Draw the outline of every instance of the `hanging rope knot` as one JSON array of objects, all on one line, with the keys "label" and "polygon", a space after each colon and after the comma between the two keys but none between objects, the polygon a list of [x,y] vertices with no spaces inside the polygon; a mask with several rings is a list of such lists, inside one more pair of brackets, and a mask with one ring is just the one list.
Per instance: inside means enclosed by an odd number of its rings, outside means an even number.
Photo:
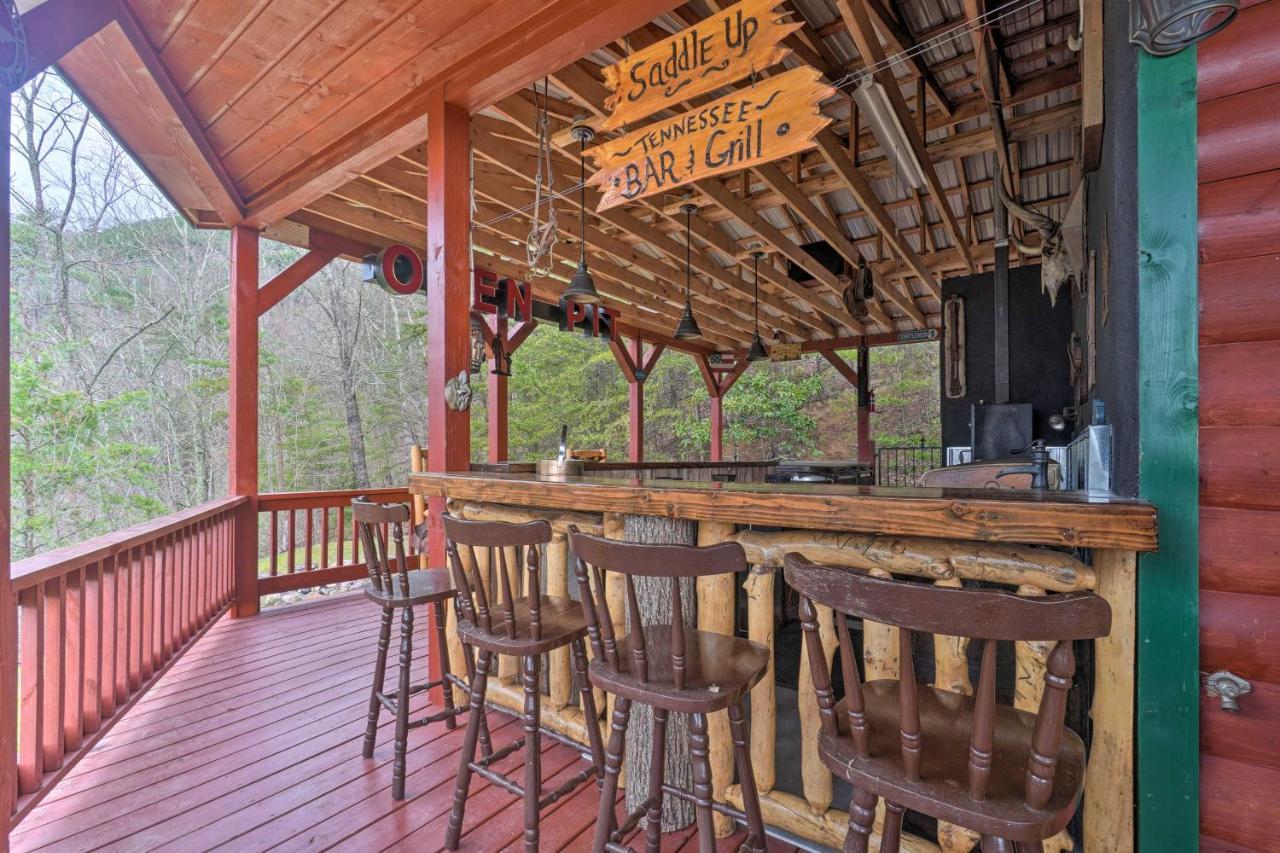
[{"label": "hanging rope knot", "polygon": [[[537,113],[536,127],[538,142],[537,170],[535,176],[535,196],[530,216],[531,222],[526,244],[526,256],[530,277],[544,277],[550,274],[554,266],[554,247],[557,241],[558,221],[554,201],[550,120],[547,107],[548,85],[544,77],[542,96],[539,100],[536,84],[534,88]],[[543,208],[545,202],[545,220]]]}]

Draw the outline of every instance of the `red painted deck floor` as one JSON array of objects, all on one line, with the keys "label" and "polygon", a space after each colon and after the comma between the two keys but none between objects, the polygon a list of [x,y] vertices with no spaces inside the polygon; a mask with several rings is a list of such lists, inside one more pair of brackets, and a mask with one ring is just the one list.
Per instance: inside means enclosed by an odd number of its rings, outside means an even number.
[{"label": "red painted deck floor", "polygon": [[[162,677],[11,833],[13,851],[163,850],[184,851],[325,850],[442,849],[463,727],[449,732],[441,723],[411,731],[406,800],[398,804],[390,798],[392,723],[385,713],[374,759],[362,759],[361,747],[376,640],[377,612],[360,596],[348,595],[242,620],[221,619]],[[477,778],[472,783],[462,850],[485,851],[519,848],[523,825],[520,801]],[[597,788],[588,784],[542,813],[542,850],[589,850],[598,800]],[[543,774],[549,788],[581,768],[574,751],[544,738]],[[491,711],[490,724],[497,747],[519,736],[510,716]],[[696,836],[689,829],[666,837],[663,850],[697,850]],[[521,765],[519,752],[498,765],[509,772]],[[718,849],[733,850],[735,839],[723,839]],[[796,848],[774,843],[770,850],[790,851]]]}]

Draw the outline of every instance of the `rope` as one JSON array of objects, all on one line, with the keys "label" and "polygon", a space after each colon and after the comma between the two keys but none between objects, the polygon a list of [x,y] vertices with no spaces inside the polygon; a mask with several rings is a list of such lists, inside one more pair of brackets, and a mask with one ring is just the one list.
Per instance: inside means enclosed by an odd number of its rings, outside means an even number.
[{"label": "rope", "polygon": [[[537,118],[536,126],[538,142],[537,169],[535,177],[535,194],[532,208],[530,229],[526,242],[526,256],[530,277],[544,277],[550,274],[554,265],[554,249],[557,239],[558,220],[554,202],[551,137],[549,112],[547,108],[548,82],[544,76],[542,97],[539,101],[536,83],[534,89]],[[545,192],[546,219],[542,219]]]}]

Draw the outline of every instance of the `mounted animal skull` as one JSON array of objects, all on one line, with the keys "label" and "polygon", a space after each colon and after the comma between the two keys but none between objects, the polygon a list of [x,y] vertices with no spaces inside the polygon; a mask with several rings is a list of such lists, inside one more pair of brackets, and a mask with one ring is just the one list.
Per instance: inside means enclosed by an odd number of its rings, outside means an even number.
[{"label": "mounted animal skull", "polygon": [[[1062,286],[1069,281],[1081,284],[1082,265],[1065,232],[1064,225],[1029,205],[1022,204],[1010,197],[1001,179],[995,181],[1002,202],[1011,215],[1039,232],[1041,238],[1039,246],[1030,246],[1010,237],[1021,255],[1041,257],[1041,278],[1042,292],[1048,295],[1051,305],[1056,305],[1056,299]],[[1082,226],[1075,222],[1072,229],[1078,234],[1083,232]],[[1077,209],[1073,198],[1072,211]]]}]

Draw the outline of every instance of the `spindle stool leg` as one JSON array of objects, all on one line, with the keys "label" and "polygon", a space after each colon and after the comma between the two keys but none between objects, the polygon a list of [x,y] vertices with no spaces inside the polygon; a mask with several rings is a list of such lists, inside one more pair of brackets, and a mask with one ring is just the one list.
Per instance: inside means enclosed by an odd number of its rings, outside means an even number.
[{"label": "spindle stool leg", "polygon": [[844,853],[867,853],[870,835],[873,827],[878,797],[873,792],[855,788],[849,808],[849,828],[844,847]]},{"label": "spindle stool leg", "polygon": [[668,711],[654,706],[652,745],[650,761],[649,803],[646,826],[646,853],[657,853],[660,847],[662,830],[661,829],[663,802],[662,786],[664,781],[666,730]]},{"label": "spindle stool leg", "polygon": [[440,657],[440,664],[443,682],[443,700],[444,708],[448,713],[445,719],[446,729],[453,730],[457,726],[453,691],[453,687],[449,680],[450,674],[450,664],[446,633],[446,609],[444,600],[437,600],[435,604],[436,642],[437,653]]},{"label": "spindle stool leg", "polygon": [[711,771],[708,754],[709,740],[707,734],[707,722],[705,713],[690,713],[688,740],[689,739],[694,801],[700,853],[714,853],[716,840],[711,805]]},{"label": "spindle stool leg", "polygon": [[880,853],[898,853],[900,847],[902,826],[905,808],[898,804],[885,800],[886,811],[880,845]]},{"label": "spindle stool leg", "polygon": [[1013,846],[1006,839],[990,836],[983,836],[981,840],[981,853],[1011,853]]},{"label": "spindle stool leg", "polygon": [[744,811],[747,819],[750,836],[741,849],[756,853],[763,853],[767,850],[765,833],[750,755],[747,729],[741,700],[729,706],[728,713],[737,769],[743,801]]},{"label": "spindle stool leg", "polygon": [[524,725],[526,753],[524,788],[524,841],[526,853],[537,853],[539,848],[539,808],[541,771],[540,766],[540,741],[539,728],[540,706],[540,670],[541,656],[531,655],[522,659],[524,695]]},{"label": "spindle stool leg", "polygon": [[470,709],[467,727],[459,757],[459,764],[451,813],[446,831],[445,846],[447,850],[457,850],[465,813],[465,808],[472,772],[470,764],[474,761],[477,741],[484,718],[484,698],[487,686],[487,680],[492,654],[487,651],[481,651],[475,667],[475,675],[471,685]]},{"label": "spindle stool leg", "polygon": [[571,643],[571,652],[573,664],[579,686],[581,706],[593,765],[598,780],[603,778],[604,768],[604,752],[598,722],[599,718],[594,697],[594,692],[589,680],[587,659],[583,640],[578,640]]},{"label": "spindle stool leg", "polygon": [[412,607],[407,606],[402,609],[399,682],[395,704],[396,712],[395,747],[392,781],[392,796],[394,800],[404,799],[405,792],[406,760],[408,729],[410,682],[410,669],[412,657],[412,637],[414,626],[414,616]]},{"label": "spindle stool leg", "polygon": [[372,758],[376,743],[376,737],[382,705],[378,695],[385,689],[386,664],[393,618],[392,608],[384,608],[382,614],[377,655],[369,704],[368,719],[363,746],[363,758]]},{"label": "spindle stool leg", "polygon": [[[467,671],[467,682],[470,686],[469,691],[474,688],[476,681],[475,653],[471,645],[463,643],[461,647],[463,653],[464,665]],[[480,752],[483,757],[487,758],[493,753],[492,745],[487,724],[487,718],[482,707],[479,735]]]},{"label": "spindle stool leg", "polygon": [[593,853],[603,853],[616,824],[616,813],[615,804],[619,781],[619,776],[625,748],[625,736],[630,714],[631,700],[623,697],[618,697],[615,702],[611,725],[611,733],[605,756],[605,773],[601,791],[599,810],[594,839],[592,847]]}]

